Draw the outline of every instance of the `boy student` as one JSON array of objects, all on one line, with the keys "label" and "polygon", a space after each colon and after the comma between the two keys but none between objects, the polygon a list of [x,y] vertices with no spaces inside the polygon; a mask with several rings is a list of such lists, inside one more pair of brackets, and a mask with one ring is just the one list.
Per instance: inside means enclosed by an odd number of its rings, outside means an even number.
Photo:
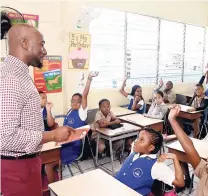
[{"label": "boy student", "polygon": [[[71,99],[71,108],[68,112],[64,120],[64,121],[63,125],[71,127],[75,129],[83,126],[86,125],[87,113],[87,99],[92,79],[95,77],[100,73],[98,72],[90,72],[87,79],[86,85],[85,87],[82,95],[78,93],[74,94]],[[78,140],[70,143],[69,147],[68,144],[63,144],[61,148],[61,154],[62,162],[66,157],[68,164],[69,164],[75,160],[80,154],[81,149],[82,145],[82,140]],[[58,164],[56,163],[46,164],[46,175],[47,173],[49,183],[55,182],[54,181],[53,169]],[[70,156],[70,161],[69,159]]]},{"label": "boy student", "polygon": [[[159,180],[170,186],[174,185],[180,187],[184,186],[184,182],[183,175],[179,162],[177,158],[174,154],[167,154],[163,155],[157,160],[157,154],[161,148],[163,142],[163,138],[161,134],[153,129],[145,128],[140,132],[138,139],[134,142],[133,151],[125,161],[120,170],[116,175],[116,179],[129,187],[133,189],[142,195],[147,195],[151,193],[151,190],[154,180]],[[174,163],[175,174],[163,161],[166,159],[172,159]]]},{"label": "boy student", "polygon": [[208,65],[207,63],[207,67],[205,71],[203,76],[201,78],[199,82],[199,84],[202,84],[202,86],[206,77],[206,83],[205,96],[208,96]]},{"label": "boy student", "polygon": [[150,108],[147,114],[144,114],[145,117],[153,118],[158,119],[163,119],[165,115],[168,111],[168,107],[167,106],[164,102],[163,99],[164,95],[162,91],[158,91],[157,93],[156,91],[155,97],[155,101],[152,103]]},{"label": "boy student", "polygon": [[[111,112],[111,108],[110,101],[107,99],[103,99],[99,101],[99,111],[96,113],[95,120],[94,124],[91,126],[92,134],[91,138],[94,139],[96,138],[96,129],[101,128],[106,128],[111,125],[118,124],[120,124],[120,120]],[[114,141],[113,144],[113,148],[116,152],[116,156],[120,159],[121,154],[122,150],[123,141],[121,140],[117,141]],[[101,140],[100,138],[98,147],[98,151],[101,155],[104,151],[104,150],[108,150],[106,147],[104,140]]]},{"label": "boy student", "polygon": [[55,120],[52,115],[51,109],[53,105],[51,102],[47,102],[47,96],[44,92],[40,91],[39,94],[41,98],[41,107],[43,118],[44,123],[44,127],[45,131],[50,131],[51,129],[55,124]]},{"label": "boy student", "polygon": [[129,95],[124,89],[125,85],[126,87],[126,82],[128,78],[126,77],[124,81],[123,82],[122,86],[120,90],[120,94],[121,92],[130,102],[128,108],[130,110],[136,111],[141,114],[143,114],[145,111],[145,105],[144,100],[142,96],[142,90],[141,86],[138,85],[134,85],[132,88],[131,92]]},{"label": "boy student", "polygon": [[180,111],[180,106],[175,105],[171,110],[169,114],[169,120],[171,125],[173,129],[187,156],[190,161],[191,164],[195,171],[195,174],[200,180],[198,184],[196,192],[196,196],[207,196],[208,194],[208,159],[207,162],[205,160],[201,159],[198,153],[195,148],[194,149],[193,143],[191,140],[181,128],[178,123],[176,119]]},{"label": "boy student", "polygon": [[176,102],[176,93],[172,90],[173,88],[173,83],[170,81],[167,82],[165,86],[165,88],[162,88],[164,84],[163,79],[162,81],[162,77],[159,84],[159,88],[158,86],[157,88],[153,90],[153,94],[154,94],[161,89],[162,89],[162,91],[164,94],[164,103],[168,103],[172,104]]}]

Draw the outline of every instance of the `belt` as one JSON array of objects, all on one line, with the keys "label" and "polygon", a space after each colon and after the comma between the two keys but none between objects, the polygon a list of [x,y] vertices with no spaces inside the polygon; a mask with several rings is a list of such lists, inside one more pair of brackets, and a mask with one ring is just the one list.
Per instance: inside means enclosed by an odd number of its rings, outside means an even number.
[{"label": "belt", "polygon": [[1,159],[14,160],[24,159],[28,159],[36,157],[40,155],[40,152],[32,154],[28,154],[21,156],[17,157],[11,156],[7,156],[1,155]]}]

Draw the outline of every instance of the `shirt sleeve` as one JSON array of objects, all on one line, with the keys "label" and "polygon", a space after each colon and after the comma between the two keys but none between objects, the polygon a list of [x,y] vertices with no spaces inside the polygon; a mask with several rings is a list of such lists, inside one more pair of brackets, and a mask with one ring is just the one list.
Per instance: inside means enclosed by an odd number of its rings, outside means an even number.
[{"label": "shirt sleeve", "polygon": [[7,78],[0,79],[0,101],[1,99],[0,106],[0,125],[1,147],[1,151],[23,152],[30,153],[35,151],[40,144],[42,140],[42,130],[38,131],[30,130],[25,127],[21,126],[21,113],[24,107],[26,99],[23,92],[19,81],[12,76],[8,76]]},{"label": "shirt sleeve", "polygon": [[95,122],[99,122],[97,121],[102,120],[102,116],[101,116],[100,112],[97,112],[95,118]]},{"label": "shirt sleeve", "polygon": [[203,75],[199,81],[199,84],[203,84],[205,79],[205,75]]},{"label": "shirt sleeve", "polygon": [[84,109],[83,110],[82,105],[79,110],[79,116],[82,121],[86,121],[87,117],[88,108],[87,107]]},{"label": "shirt sleeve", "polygon": [[131,99],[133,99],[135,98],[131,95],[128,95],[127,98],[130,102]]},{"label": "shirt sleeve", "polygon": [[194,172],[197,177],[200,178],[201,178],[205,175],[207,175],[208,176],[207,172],[206,171],[206,161],[202,159],[201,159],[200,163],[199,163]]},{"label": "shirt sleeve", "polygon": [[175,179],[175,174],[165,163],[161,163],[157,162],[153,165],[151,172],[152,178],[164,182],[164,183],[170,185],[168,186],[173,186],[173,184],[172,184]]},{"label": "shirt sleeve", "polygon": [[161,107],[158,114],[153,114],[148,112],[148,117],[156,119],[161,119],[162,120],[167,112],[168,111],[168,107],[166,106],[161,106]]}]

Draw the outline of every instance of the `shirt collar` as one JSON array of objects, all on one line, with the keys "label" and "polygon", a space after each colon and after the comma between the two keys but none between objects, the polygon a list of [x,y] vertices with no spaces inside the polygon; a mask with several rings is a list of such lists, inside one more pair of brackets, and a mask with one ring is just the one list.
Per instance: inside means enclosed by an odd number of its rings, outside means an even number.
[{"label": "shirt collar", "polygon": [[18,68],[19,68],[24,71],[27,71],[25,72],[29,73],[29,69],[28,64],[27,66],[24,62],[17,58],[11,55],[9,55],[5,58],[4,62],[9,64],[13,63],[12,64]]},{"label": "shirt collar", "polygon": [[148,157],[152,159],[156,159],[157,158],[156,154],[144,154],[140,156],[141,158]]}]

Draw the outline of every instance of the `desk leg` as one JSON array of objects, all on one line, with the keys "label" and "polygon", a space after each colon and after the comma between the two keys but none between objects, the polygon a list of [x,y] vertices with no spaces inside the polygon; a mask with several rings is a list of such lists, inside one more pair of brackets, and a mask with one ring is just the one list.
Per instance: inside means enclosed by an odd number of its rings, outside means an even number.
[{"label": "desk leg", "polygon": [[97,137],[96,148],[96,160],[95,161],[97,167],[98,165],[98,154],[99,140],[99,133],[97,133]]},{"label": "desk leg", "polygon": [[112,171],[113,177],[115,173],[114,168],[113,155],[112,142],[111,138],[109,138],[109,139],[110,153],[112,166]]},{"label": "desk leg", "polygon": [[193,122],[193,128],[194,130],[193,137],[196,138],[198,133],[199,133],[199,119],[195,119]]},{"label": "desk leg", "polygon": [[59,164],[59,180],[62,180],[62,164],[60,159]]}]

